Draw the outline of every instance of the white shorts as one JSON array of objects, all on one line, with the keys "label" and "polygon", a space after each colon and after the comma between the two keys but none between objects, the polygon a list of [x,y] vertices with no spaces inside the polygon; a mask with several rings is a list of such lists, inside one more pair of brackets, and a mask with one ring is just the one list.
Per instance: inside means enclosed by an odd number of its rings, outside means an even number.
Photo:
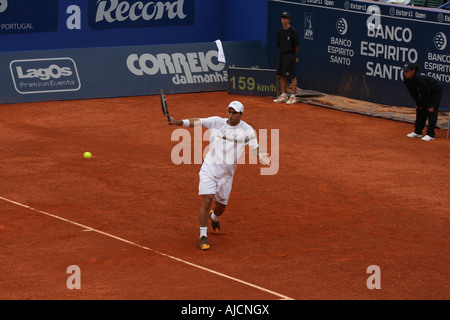
[{"label": "white shorts", "polygon": [[233,178],[228,176],[223,178],[218,178],[211,175],[205,170],[202,168],[199,173],[200,180],[199,185],[199,195],[214,194],[214,200],[224,205],[227,205],[230,193],[231,193]]}]

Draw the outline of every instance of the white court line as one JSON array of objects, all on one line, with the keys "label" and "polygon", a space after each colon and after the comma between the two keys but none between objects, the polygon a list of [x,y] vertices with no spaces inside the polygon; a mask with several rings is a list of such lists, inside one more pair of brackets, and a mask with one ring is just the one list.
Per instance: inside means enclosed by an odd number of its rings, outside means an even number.
[{"label": "white court line", "polygon": [[119,237],[87,226],[67,219],[61,217],[47,212],[39,210],[21,203],[5,198],[0,196],[0,200],[3,200],[10,203],[45,215],[80,227],[84,229],[83,231],[91,231],[120,241],[140,248],[149,251],[153,252],[165,257],[202,270],[216,275],[225,278],[273,295],[285,300],[294,300],[294,299],[276,292],[233,277],[187,261],[153,249],[149,248],[128,240]]}]

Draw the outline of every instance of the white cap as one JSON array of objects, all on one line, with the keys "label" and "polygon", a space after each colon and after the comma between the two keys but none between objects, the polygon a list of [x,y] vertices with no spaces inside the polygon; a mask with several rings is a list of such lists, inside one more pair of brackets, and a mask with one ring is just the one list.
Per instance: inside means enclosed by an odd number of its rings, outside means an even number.
[{"label": "white cap", "polygon": [[227,108],[228,110],[228,108],[232,108],[237,112],[242,112],[243,114],[244,110],[244,106],[241,102],[237,101],[232,101]]}]

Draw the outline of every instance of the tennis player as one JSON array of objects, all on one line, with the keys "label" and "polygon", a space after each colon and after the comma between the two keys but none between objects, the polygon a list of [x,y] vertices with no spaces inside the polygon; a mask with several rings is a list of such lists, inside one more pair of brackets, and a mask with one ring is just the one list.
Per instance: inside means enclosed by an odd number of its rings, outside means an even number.
[{"label": "tennis player", "polygon": [[[198,243],[199,250],[206,250],[210,249],[207,235],[208,223],[210,221],[212,233],[220,233],[220,227],[219,217],[222,216],[226,208],[232,187],[233,178],[236,170],[238,160],[244,151],[246,144],[256,153],[261,163],[265,165],[270,165],[270,160],[267,153],[260,153],[259,145],[257,139],[254,129],[248,124],[241,119],[244,111],[244,105],[238,101],[232,101],[227,108],[228,114],[228,118],[222,118],[217,116],[205,118],[193,118],[180,120],[170,117],[169,124],[187,127],[192,127],[200,125],[210,130],[210,148],[205,158],[199,173],[199,191],[202,201],[199,213],[200,235]],[[214,200],[214,210],[210,209]]]}]

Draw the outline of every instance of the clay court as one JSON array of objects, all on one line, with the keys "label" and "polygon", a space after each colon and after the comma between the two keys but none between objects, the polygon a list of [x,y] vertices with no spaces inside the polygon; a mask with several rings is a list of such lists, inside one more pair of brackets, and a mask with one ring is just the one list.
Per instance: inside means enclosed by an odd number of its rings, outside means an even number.
[{"label": "clay court", "polygon": [[[303,104],[291,106],[273,104],[270,98],[228,95],[226,91],[205,93],[168,95],[169,110],[175,118],[226,116],[225,108],[231,100],[241,100],[247,108],[243,118],[256,129],[279,130],[279,169],[276,175],[261,175],[261,165],[247,163],[238,166],[227,211],[221,219],[222,235],[209,234],[211,250],[204,252],[197,249],[199,197],[197,193],[200,164],[174,164],[171,159],[172,150],[179,142],[170,140],[174,128],[167,125],[162,114],[158,96],[0,105],[1,183],[0,187],[1,299],[122,299],[147,300],[412,299],[450,299],[448,285],[450,209],[450,140],[446,139],[447,130],[437,129],[436,141],[426,143],[418,139],[408,139],[405,135],[413,130],[411,124]],[[81,269],[81,289],[68,289],[66,269],[73,264]],[[368,289],[366,282],[370,275],[366,269],[372,265],[379,266],[381,273],[381,289]],[[82,158],[85,150],[94,154],[91,159]]]}]

